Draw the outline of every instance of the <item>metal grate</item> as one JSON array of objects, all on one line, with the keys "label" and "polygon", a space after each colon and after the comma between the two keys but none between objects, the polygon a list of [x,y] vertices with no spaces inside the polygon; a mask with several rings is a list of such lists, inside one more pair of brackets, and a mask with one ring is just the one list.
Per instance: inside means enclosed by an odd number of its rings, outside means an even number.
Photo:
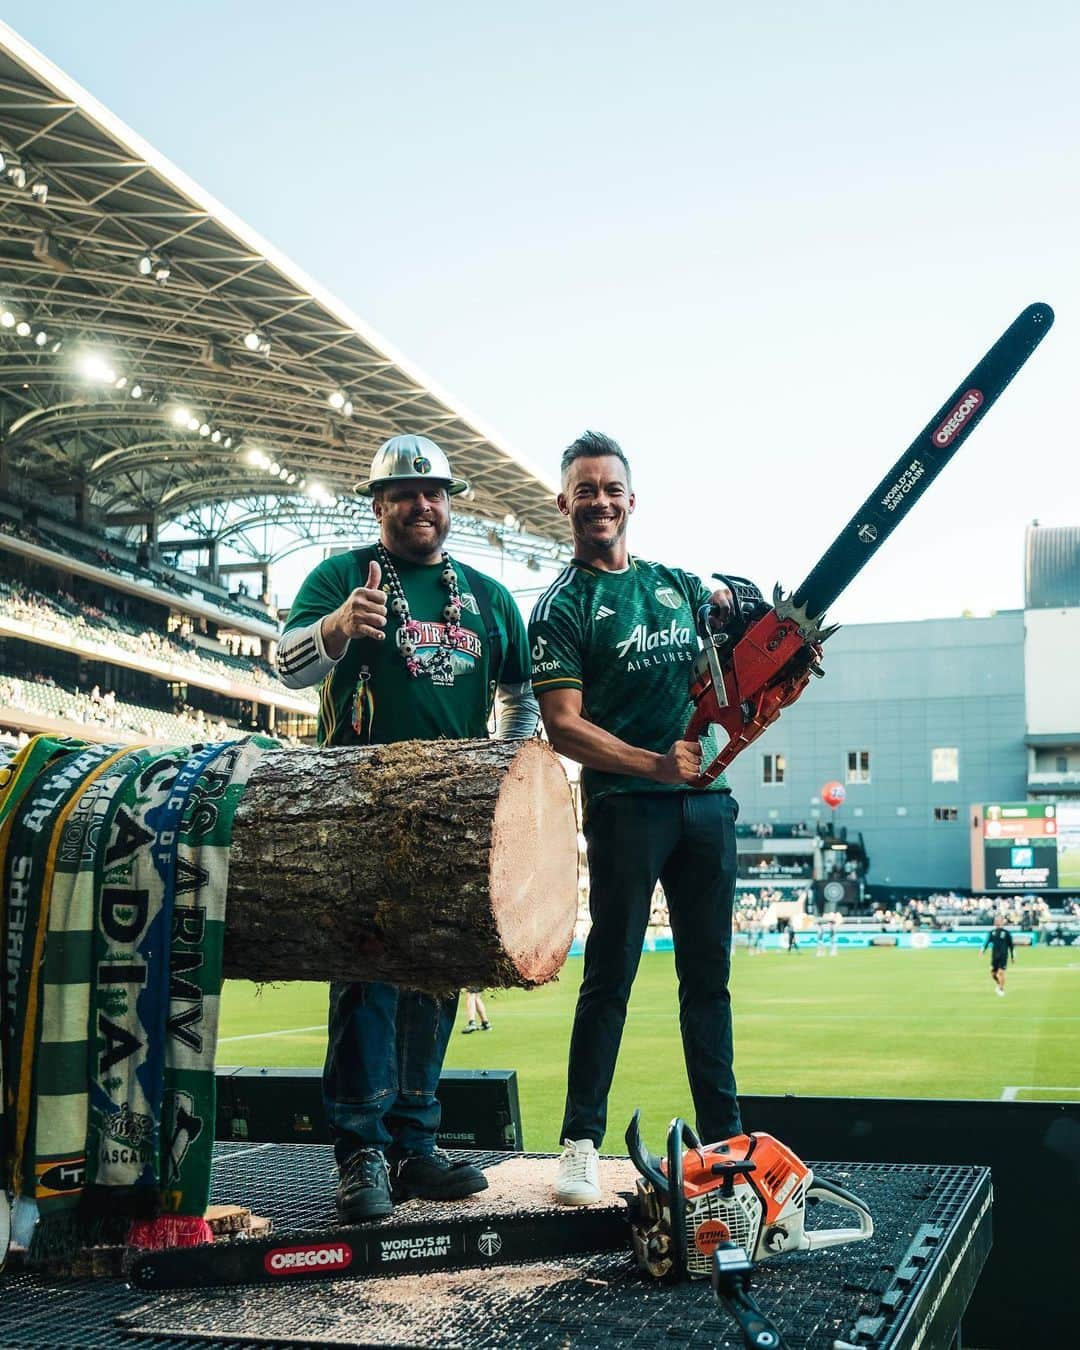
[{"label": "metal grate", "polygon": [[[567,1259],[554,1263],[366,1280],[344,1279],[306,1284],[147,1296],[111,1282],[50,1282],[28,1274],[10,1275],[0,1284],[0,1344],[13,1350],[64,1350],[109,1344],[139,1350],[205,1350],[214,1343],[234,1349],[270,1345],[424,1346],[445,1350],[515,1347],[579,1350],[683,1344],[692,1347],[740,1347],[734,1326],[703,1282],[672,1288],[648,1281],[635,1270],[628,1252]],[[875,1216],[876,1234],[870,1241],[816,1253],[783,1256],[757,1268],[754,1295],[777,1323],[792,1350],[831,1350],[833,1339],[880,1350],[910,1345],[909,1324],[928,1315],[928,1284],[942,1274],[948,1245],[973,1227],[973,1211],[990,1193],[984,1168],[825,1163],[813,1170],[864,1197]],[[334,1173],[330,1149],[311,1146],[218,1145],[214,1199],[238,1199],[275,1219],[279,1232],[321,1225],[332,1215]],[[828,1213],[810,1207],[807,1227],[828,1225]],[[507,1155],[467,1155],[494,1167]]]}]

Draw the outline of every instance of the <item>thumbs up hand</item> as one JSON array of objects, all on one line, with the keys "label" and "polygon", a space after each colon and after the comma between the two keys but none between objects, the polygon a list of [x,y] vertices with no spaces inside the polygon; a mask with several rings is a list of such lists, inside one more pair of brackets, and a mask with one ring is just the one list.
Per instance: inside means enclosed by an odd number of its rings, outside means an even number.
[{"label": "thumbs up hand", "polygon": [[372,559],[364,587],[355,588],[340,607],[322,620],[322,638],[327,655],[336,660],[340,658],[350,640],[360,637],[384,642],[387,619],[387,596],[380,586],[382,574],[380,564]]}]

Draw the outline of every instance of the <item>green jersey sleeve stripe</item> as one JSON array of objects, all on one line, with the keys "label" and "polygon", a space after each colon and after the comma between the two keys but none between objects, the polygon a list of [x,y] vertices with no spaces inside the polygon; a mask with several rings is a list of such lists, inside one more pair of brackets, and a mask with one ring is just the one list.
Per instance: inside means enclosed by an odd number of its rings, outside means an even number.
[{"label": "green jersey sleeve stripe", "polygon": [[557,676],[542,680],[533,680],[532,686],[535,691],[545,687],[557,686],[562,687],[567,687],[571,686],[582,688],[583,684],[582,680],[576,677],[570,676]]},{"label": "green jersey sleeve stripe", "polygon": [[550,615],[551,605],[561,591],[572,582],[576,570],[572,566],[566,568],[539,599],[533,609],[531,621],[545,621]]}]

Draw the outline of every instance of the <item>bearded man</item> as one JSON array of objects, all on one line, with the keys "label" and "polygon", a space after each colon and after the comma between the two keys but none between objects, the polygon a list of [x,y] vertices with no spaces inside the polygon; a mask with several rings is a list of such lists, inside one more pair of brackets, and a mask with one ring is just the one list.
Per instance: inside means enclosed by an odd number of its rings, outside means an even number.
[{"label": "bearded man", "polygon": [[[387,441],[374,456],[368,483],[357,490],[371,497],[380,535],[376,544],[326,559],[305,580],[289,613],[276,658],[283,683],[293,688],[322,683],[317,737],[320,745],[370,745],[413,739],[466,739],[486,736],[495,694],[499,694],[498,737],[531,737],[538,723],[524,624],[510,593],[498,582],[448,556],[442,547],[450,528],[450,498],[469,486],[453,476],[445,454],[429,438],[402,434]],[[328,1046],[322,1088],[340,1174],[335,1203],[341,1222],[368,1220],[390,1214],[395,1198],[458,1199],[487,1188],[479,1168],[451,1161],[435,1142],[441,1112],[435,1095],[457,1007],[457,995],[442,999],[383,983],[331,984]],[[379,847],[375,837],[362,846]]]},{"label": "bearded man", "polygon": [[664,886],[675,950],[682,1041],[699,1134],[707,1142],[742,1132],[733,1068],[729,975],[736,858],[735,831],[737,808],[723,775],[701,789],[702,744],[681,739],[691,711],[687,677],[697,653],[696,616],[703,605],[715,606],[709,621],[720,624],[732,601],[726,587],[711,594],[695,575],[629,555],[625,531],[635,505],[628,459],[614,439],[587,431],[564,452],[558,508],[571,522],[575,551],[572,563],[538,600],[529,624],[534,684],[547,734],[556,752],[581,763],[592,919],[570,1045],[567,1092],[555,1193],[564,1205],[593,1204],[601,1198],[597,1151],[605,1133],[607,1101],[657,880]]}]

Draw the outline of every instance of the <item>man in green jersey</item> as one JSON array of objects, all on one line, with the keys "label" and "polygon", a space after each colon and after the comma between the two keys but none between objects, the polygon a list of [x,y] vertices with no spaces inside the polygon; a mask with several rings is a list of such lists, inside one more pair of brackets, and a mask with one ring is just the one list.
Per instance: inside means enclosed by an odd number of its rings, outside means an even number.
[{"label": "man in green jersey", "polygon": [[535,691],[549,738],[556,751],[581,763],[592,920],[572,1034],[556,1198],[564,1204],[590,1204],[600,1199],[597,1152],[605,1131],[607,1101],[656,881],[664,885],[674,941],[683,1049],[700,1135],[711,1143],[742,1131],[732,1064],[731,1014],[728,981],[736,859],[735,836],[736,805],[723,776],[702,791],[695,784],[702,767],[702,745],[681,739],[691,710],[687,681],[697,648],[695,618],[702,605],[729,606],[728,589],[712,593],[692,574],[629,556],[625,533],[635,502],[627,459],[615,440],[588,431],[564,452],[558,509],[570,519],[576,548],[572,563],[537,601],[529,625]]},{"label": "man in green jersey", "polygon": [[[361,745],[415,739],[460,739],[486,736],[493,700],[499,695],[498,736],[531,737],[538,723],[524,624],[510,593],[499,583],[447,556],[442,547],[450,527],[450,497],[468,486],[454,477],[444,453],[428,438],[404,434],[387,441],[375,455],[364,495],[371,496],[380,536],[376,544],[326,559],[306,578],[293,605],[277,651],[278,672],[290,688],[322,683],[318,727],[320,745]],[[434,1145],[440,1114],[435,1094],[456,1011],[457,997],[441,999],[382,983],[331,984],[328,1048],[324,1072],[324,1096],[339,1169],[336,1210],[344,1223],[388,1215],[396,1198],[456,1199],[483,1190],[488,1183],[478,1168],[453,1162]],[[378,839],[367,839],[362,847],[378,847]]]}]

